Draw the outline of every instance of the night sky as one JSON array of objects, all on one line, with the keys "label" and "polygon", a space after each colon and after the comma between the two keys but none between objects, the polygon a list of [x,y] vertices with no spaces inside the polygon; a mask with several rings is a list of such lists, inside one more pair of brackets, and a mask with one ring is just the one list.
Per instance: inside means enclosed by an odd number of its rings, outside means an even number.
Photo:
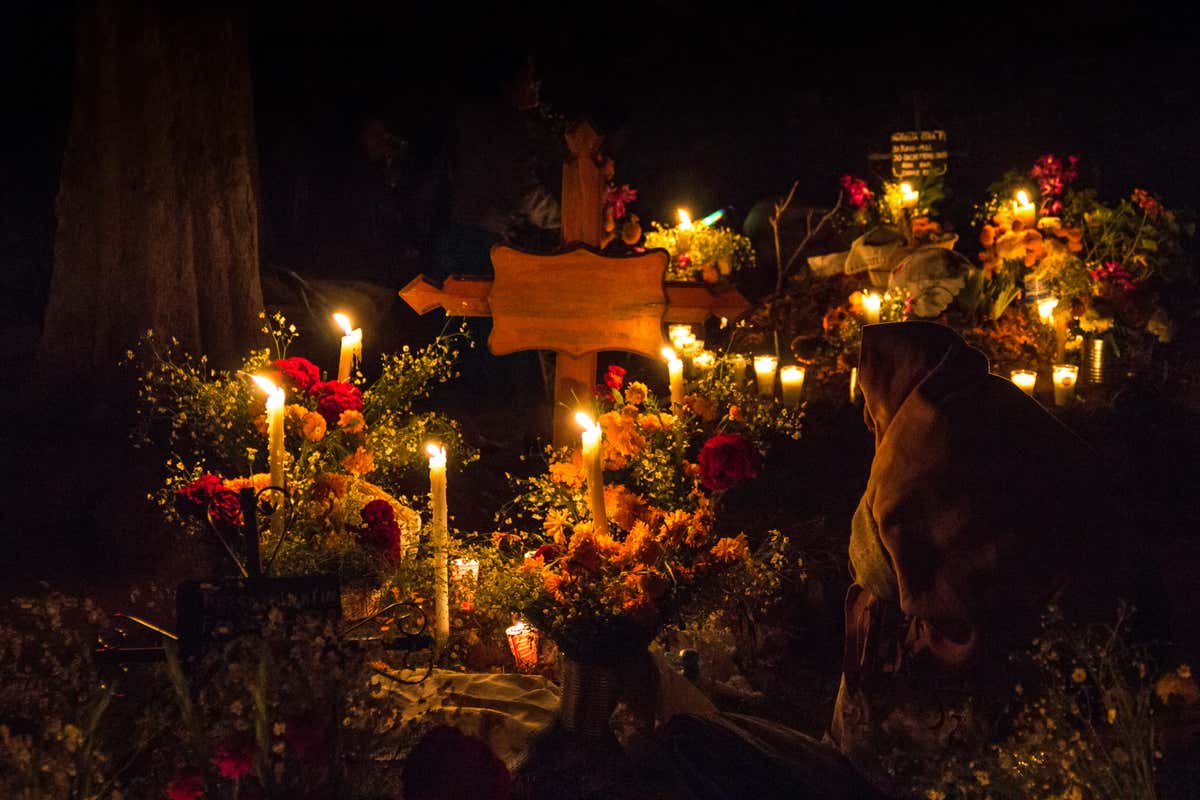
[{"label": "night sky", "polygon": [[[588,4],[574,13],[549,2],[483,11],[456,4],[385,4],[260,4],[250,8],[265,257],[303,270],[317,252],[352,252],[358,225],[344,199],[365,174],[357,132],[365,118],[378,118],[408,143],[401,179],[418,182],[434,168],[465,84],[481,55],[501,41],[537,54],[544,102],[566,116],[587,115],[609,138],[620,180],[639,188],[642,219],[667,219],[679,204],[701,211],[724,206],[738,213],[799,180],[801,202],[831,202],[842,172],[869,173],[868,152],[885,148],[889,131],[911,128],[919,111],[922,126],[947,129],[951,152],[948,216],[965,225],[969,203],[1007,169],[1025,167],[1042,152],[1079,153],[1085,179],[1111,198],[1139,185],[1158,192],[1173,206],[1200,207],[1200,128],[1195,81],[1196,10],[1164,12],[1133,4],[1101,3],[1055,9],[1035,3],[989,5],[959,18],[933,4],[895,4],[893,15],[870,14],[862,3],[778,12],[732,3],[706,8],[684,3]],[[74,12],[70,6],[31,3],[9,12],[6,73],[16,91],[7,109],[1,249],[5,313],[35,322],[49,277],[58,165],[70,112]],[[347,245],[330,251],[318,242],[280,240],[275,221],[297,172],[312,173],[315,211],[326,220],[312,234]]]}]

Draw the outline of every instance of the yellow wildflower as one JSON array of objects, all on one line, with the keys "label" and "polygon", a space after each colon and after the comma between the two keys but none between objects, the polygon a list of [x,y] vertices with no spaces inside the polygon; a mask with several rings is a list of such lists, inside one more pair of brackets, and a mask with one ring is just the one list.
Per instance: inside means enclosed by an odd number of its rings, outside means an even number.
[{"label": "yellow wildflower", "polygon": [[325,436],[326,430],[326,423],[324,418],[319,414],[315,412],[310,412],[305,414],[301,422],[301,429],[305,438],[313,442],[318,442]]},{"label": "yellow wildflower", "polygon": [[365,428],[365,420],[361,412],[356,410],[347,410],[340,413],[337,423],[339,429],[348,434],[357,434],[362,432]]},{"label": "yellow wildflower", "polygon": [[557,544],[562,544],[566,542],[565,531],[565,527],[568,521],[566,517],[562,512],[553,509],[548,512],[543,524],[543,528],[546,534]]}]

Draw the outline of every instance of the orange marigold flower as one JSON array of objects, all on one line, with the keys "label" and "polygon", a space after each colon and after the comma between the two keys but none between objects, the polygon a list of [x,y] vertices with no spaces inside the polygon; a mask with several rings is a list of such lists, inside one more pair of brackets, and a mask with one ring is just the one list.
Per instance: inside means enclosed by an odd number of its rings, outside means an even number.
[{"label": "orange marigold flower", "polygon": [[661,522],[662,539],[670,546],[677,544],[682,541],[686,535],[692,517],[688,512],[680,510],[665,513]]},{"label": "orange marigold flower", "polygon": [[358,447],[354,453],[345,457],[341,463],[342,467],[352,474],[361,476],[370,473],[374,468],[373,455],[370,450],[363,447]]},{"label": "orange marigold flower", "polygon": [[321,441],[324,437],[326,433],[326,423],[324,418],[319,414],[315,412],[307,412],[301,421],[301,430],[304,437],[310,441],[315,442]]},{"label": "orange marigold flower", "polygon": [[855,291],[849,296],[848,301],[851,312],[861,316],[863,313],[863,307],[864,293],[861,291]]},{"label": "orange marigold flower", "polygon": [[675,419],[674,415],[667,413],[659,413],[655,414],[643,414],[638,417],[638,426],[644,430],[654,432],[652,431],[664,430],[674,424]]},{"label": "orange marigold flower", "polygon": [[611,411],[601,415],[598,421],[603,431],[605,444],[610,446],[621,456],[634,456],[643,449],[646,443],[645,437],[638,428],[636,414],[631,408],[632,413],[626,414]]},{"label": "orange marigold flower", "polygon": [[653,601],[659,600],[666,594],[670,587],[670,582],[666,577],[655,571],[643,571],[630,576],[636,581],[635,588]]},{"label": "orange marigold flower", "polygon": [[555,543],[562,544],[566,543],[565,528],[569,519],[561,512],[552,509],[548,512],[543,524],[543,530]]},{"label": "orange marigold flower", "polygon": [[643,522],[638,522],[633,527],[624,542],[620,559],[622,563],[630,565],[637,564],[645,566],[652,566],[660,560],[664,552],[663,546],[656,538],[648,525]]},{"label": "orange marigold flower", "polygon": [[575,462],[552,462],[549,467],[549,474],[552,480],[572,488],[577,488],[583,484],[583,478],[580,465]]},{"label": "orange marigold flower", "polygon": [[642,403],[646,400],[649,391],[647,385],[641,382],[633,381],[625,388],[624,397],[626,403],[637,405]]},{"label": "orange marigold flower", "polygon": [[728,413],[728,416],[731,421],[738,422],[743,421],[745,417],[741,407],[735,404],[730,406]]},{"label": "orange marigold flower", "polygon": [[581,525],[576,527],[568,545],[567,560],[571,567],[590,573],[598,572],[603,564],[604,557],[593,535],[590,530],[581,530]]},{"label": "orange marigold flower", "polygon": [[270,485],[270,475],[266,473],[257,473],[250,477],[242,477],[230,479],[224,481],[224,487],[232,491],[237,492],[244,488],[252,488],[257,492]]},{"label": "orange marigold flower", "polygon": [[491,534],[491,542],[493,547],[502,547],[511,544],[520,542],[521,538],[519,534],[502,531],[496,531]]},{"label": "orange marigold flower", "polygon": [[565,600],[565,592],[570,589],[575,579],[571,575],[552,572],[548,572],[543,575],[543,587],[555,600],[561,602]]},{"label": "orange marigold flower", "polygon": [[285,422],[292,424],[302,422],[306,415],[309,413],[309,409],[303,405],[297,404],[287,404],[285,407]]},{"label": "orange marigold flower", "polygon": [[744,532],[735,537],[724,537],[718,540],[711,550],[713,557],[721,561],[730,562],[748,559],[750,554],[749,547]]},{"label": "orange marigold flower", "polygon": [[706,422],[710,422],[716,419],[717,414],[715,404],[709,399],[696,395],[686,395],[683,400],[684,407]]},{"label": "orange marigold flower", "polygon": [[629,531],[637,520],[646,512],[647,504],[642,497],[632,492],[623,485],[617,484],[604,486],[605,507],[608,517],[616,523],[621,530]]},{"label": "orange marigold flower", "polygon": [[341,412],[338,418],[337,425],[339,429],[348,434],[357,434],[362,432],[365,428],[365,419],[363,415],[360,411],[350,409]]},{"label": "orange marigold flower", "polygon": [[258,433],[267,436],[269,427],[266,413],[258,415],[254,420],[253,424]]},{"label": "orange marigold flower", "polygon": [[312,493],[314,500],[321,501],[330,497],[339,498],[346,496],[350,478],[344,474],[332,473],[320,473],[314,483]]}]

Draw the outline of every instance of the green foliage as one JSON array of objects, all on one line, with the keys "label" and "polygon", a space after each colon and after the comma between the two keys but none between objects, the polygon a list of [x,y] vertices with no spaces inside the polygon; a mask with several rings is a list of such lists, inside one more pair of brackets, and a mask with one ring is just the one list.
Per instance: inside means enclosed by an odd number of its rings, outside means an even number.
[{"label": "green foliage", "polygon": [[668,280],[715,282],[728,279],[734,272],[754,266],[755,258],[752,241],[731,228],[710,226],[697,223],[686,229],[653,222],[651,231],[646,233],[644,246],[648,249],[661,248],[668,251],[670,259],[666,276]]}]

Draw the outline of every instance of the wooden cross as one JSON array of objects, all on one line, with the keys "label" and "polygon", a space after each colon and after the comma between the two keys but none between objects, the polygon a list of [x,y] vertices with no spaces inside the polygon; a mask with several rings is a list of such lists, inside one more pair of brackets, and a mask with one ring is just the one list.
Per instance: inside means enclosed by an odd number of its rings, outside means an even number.
[{"label": "wooden cross", "polygon": [[451,316],[492,316],[494,325],[487,344],[495,356],[535,348],[555,351],[554,445],[567,445],[579,436],[573,418],[577,405],[590,399],[597,377],[597,353],[603,350],[627,351],[658,360],[661,356],[664,323],[702,324],[712,315],[735,319],[750,307],[748,302],[735,288],[663,283],[669,256],[664,249],[619,257],[605,256],[598,248],[603,230],[603,193],[605,185],[599,135],[585,122],[566,134],[569,156],[563,167],[562,216],[563,249],[551,254],[532,254],[503,244],[491,248],[494,280],[450,276],[439,288],[420,274],[398,293],[420,315],[439,307]]}]

